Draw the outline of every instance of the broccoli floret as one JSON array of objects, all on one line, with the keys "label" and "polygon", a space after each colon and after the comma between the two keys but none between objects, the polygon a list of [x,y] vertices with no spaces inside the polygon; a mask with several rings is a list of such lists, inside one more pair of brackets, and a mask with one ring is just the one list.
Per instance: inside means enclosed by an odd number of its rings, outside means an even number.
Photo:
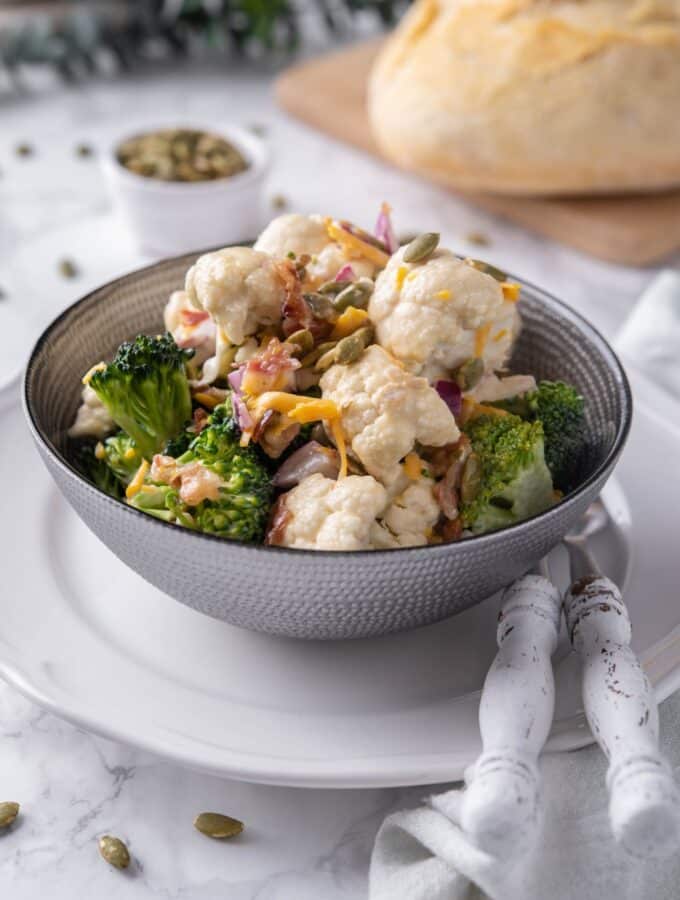
[{"label": "broccoli floret", "polygon": [[103,444],[103,460],[123,486],[127,486],[139,468],[142,461],[142,456],[132,439],[123,430],[106,439]]},{"label": "broccoli floret", "polygon": [[231,404],[227,402],[215,408],[206,427],[192,441],[187,451],[177,458],[178,465],[199,461],[223,480],[219,500],[202,500],[197,506],[190,507],[182,501],[177,490],[166,485],[156,485],[156,490],[139,492],[130,501],[131,505],[171,522],[228,539],[255,542],[263,539],[273,497],[271,477],[256,448],[240,446],[241,432],[232,415]]},{"label": "broccoli floret", "polygon": [[464,429],[471,442],[478,477],[473,485],[464,477],[461,517],[464,527],[477,534],[494,530],[525,519],[550,507],[554,501],[552,479],[544,457],[543,427],[539,421],[526,422],[513,414],[482,415],[467,422]]},{"label": "broccoli floret", "polygon": [[80,445],[73,453],[72,458],[76,466],[82,474],[98,488],[116,499],[120,499],[123,494],[122,485],[106,462],[104,458],[97,455],[95,449],[97,445],[93,443],[86,443]]},{"label": "broccoli floret", "polygon": [[584,401],[575,388],[563,382],[542,381],[538,384],[537,389],[523,396],[492,404],[531,421],[539,420],[543,426],[545,442],[545,458],[552,475],[555,486],[565,493],[575,486],[587,442]]},{"label": "broccoli floret", "polygon": [[185,368],[194,351],[178,349],[172,335],[154,336],[139,335],[134,341],[122,343],[112,363],[93,373],[89,383],[118,426],[130,436],[143,457],[149,458],[159,451],[169,439],[177,435],[191,416],[191,398]]}]

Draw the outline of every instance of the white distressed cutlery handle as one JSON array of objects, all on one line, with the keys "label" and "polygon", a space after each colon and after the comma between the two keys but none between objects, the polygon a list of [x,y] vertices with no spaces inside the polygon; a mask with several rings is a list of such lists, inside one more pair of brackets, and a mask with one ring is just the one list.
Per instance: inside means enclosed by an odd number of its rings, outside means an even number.
[{"label": "white distressed cutlery handle", "polygon": [[629,615],[616,585],[603,576],[587,576],[572,584],[565,598],[565,611],[570,639],[583,660],[583,704],[590,727],[609,761],[607,784],[610,795],[609,815],[615,838],[633,855],[644,857],[664,857],[680,849],[680,798],[670,768],[659,752],[658,727],[658,712],[652,688],[637,658],[630,647],[631,631]]},{"label": "white distressed cutlery handle", "polygon": [[462,800],[461,821],[463,829],[479,847],[496,856],[507,856],[529,845],[535,833],[538,820],[539,778],[537,760],[549,733],[554,712],[554,682],[551,659],[557,643],[561,611],[561,593],[546,579],[537,575],[526,575],[504,592],[497,633],[499,651],[486,677],[480,704],[479,721],[484,751],[467,773],[468,786]]}]

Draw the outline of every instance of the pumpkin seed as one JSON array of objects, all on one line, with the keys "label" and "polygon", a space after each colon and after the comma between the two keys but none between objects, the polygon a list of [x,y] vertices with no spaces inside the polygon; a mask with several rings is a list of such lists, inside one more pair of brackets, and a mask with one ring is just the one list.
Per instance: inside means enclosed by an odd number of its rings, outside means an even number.
[{"label": "pumpkin seed", "polygon": [[407,263],[414,263],[422,261],[431,255],[437,247],[441,236],[437,233],[424,233],[417,237],[407,245],[403,255],[403,261]]},{"label": "pumpkin seed", "polygon": [[71,279],[76,277],[78,273],[78,269],[73,261],[69,259],[62,259],[58,266],[60,274],[65,278]]},{"label": "pumpkin seed", "polygon": [[236,836],[243,831],[244,827],[242,822],[234,818],[222,814],[211,812],[205,812],[198,815],[194,821],[194,827],[203,834],[215,839],[228,839]]},{"label": "pumpkin seed", "polygon": [[374,286],[372,281],[367,278],[362,278],[357,281],[344,288],[335,298],[332,302],[334,307],[337,312],[342,312],[346,309],[351,306],[362,309],[366,308]]},{"label": "pumpkin seed", "polygon": [[130,855],[127,847],[123,841],[116,837],[108,835],[104,835],[99,840],[98,844],[100,854],[104,860],[114,867],[121,870],[127,868],[130,863]]},{"label": "pumpkin seed", "polygon": [[469,243],[479,246],[489,246],[491,243],[489,236],[483,232],[477,231],[471,231],[465,235],[465,240]]},{"label": "pumpkin seed", "polygon": [[17,156],[24,157],[28,157],[34,155],[34,149],[32,145],[28,143],[21,143],[16,146],[15,151]]},{"label": "pumpkin seed", "polygon": [[477,495],[479,491],[481,480],[481,466],[479,458],[475,453],[471,453],[468,458],[464,466],[461,478],[460,495],[463,503],[467,504],[473,501]]},{"label": "pumpkin seed", "polygon": [[366,326],[359,329],[350,335],[339,341],[338,345],[335,349],[335,362],[340,364],[347,365],[357,360],[369,344],[373,337],[373,330],[372,326]]},{"label": "pumpkin seed", "polygon": [[248,163],[237,148],[220,136],[190,129],[167,129],[134,136],[117,147],[117,160],[130,171],[143,176],[169,181],[193,182],[219,179],[238,174],[248,168]]},{"label": "pumpkin seed", "polygon": [[94,150],[92,146],[88,144],[83,143],[76,146],[76,155],[82,158],[86,158],[90,157],[94,154]]},{"label": "pumpkin seed", "polygon": [[303,368],[311,366],[325,353],[336,346],[337,341],[328,341],[320,344],[311,351],[311,352],[301,359],[301,364]]},{"label": "pumpkin seed", "polygon": [[462,392],[471,390],[477,385],[484,373],[484,364],[482,358],[475,357],[468,360],[457,370],[455,379]]},{"label": "pumpkin seed", "polygon": [[321,355],[314,364],[314,370],[318,372],[324,372],[332,366],[336,361],[336,355],[337,347],[333,346],[331,349]]},{"label": "pumpkin seed", "polygon": [[288,199],[285,195],[281,194],[276,194],[272,196],[271,202],[274,209],[280,211],[286,209],[288,206]]},{"label": "pumpkin seed", "polygon": [[311,352],[314,346],[314,339],[312,333],[307,329],[302,329],[293,333],[286,339],[285,343],[289,345],[295,345],[292,351],[292,355],[298,358],[306,355]]},{"label": "pumpkin seed", "polygon": [[318,292],[310,292],[302,294],[304,299],[316,317],[329,321],[335,321],[337,318],[337,313],[329,297]]},{"label": "pumpkin seed", "polygon": [[350,282],[344,281],[338,281],[332,280],[324,283],[318,288],[318,292],[325,295],[332,295],[334,296],[344,291]]},{"label": "pumpkin seed", "polygon": [[0,802],[0,830],[9,827],[15,820],[20,810],[20,806],[17,802],[10,801]]},{"label": "pumpkin seed", "polygon": [[483,261],[470,258],[466,258],[465,262],[477,270],[489,275],[499,282],[503,282],[507,280],[508,276],[504,271],[490,264]]}]

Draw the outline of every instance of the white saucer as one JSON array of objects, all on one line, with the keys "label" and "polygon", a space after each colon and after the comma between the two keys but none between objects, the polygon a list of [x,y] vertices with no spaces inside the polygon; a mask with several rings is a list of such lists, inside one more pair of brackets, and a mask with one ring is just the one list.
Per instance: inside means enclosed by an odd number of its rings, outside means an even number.
[{"label": "white saucer", "polygon": [[[478,752],[477,708],[479,688],[495,649],[496,597],[444,623],[407,634],[361,642],[305,643],[253,634],[203,616],[171,600],[127,569],[89,532],[58,493],[32,447],[18,404],[1,409],[0,467],[3,515],[3,622],[0,631],[0,674],[33,700],[85,728],[136,745],[192,767],[233,778],[286,785],[344,787],[425,784],[457,779]],[[626,596],[634,624],[635,642],[662,699],[680,684],[680,618],[674,560],[680,526],[680,479],[668,479],[669,461],[678,456],[679,435],[638,403],[633,431],[618,472],[620,483],[610,482],[605,499],[617,525],[598,537],[595,551],[604,570],[621,583],[627,575],[632,520],[635,554]],[[549,749],[574,749],[592,741],[582,718],[575,658],[562,645],[557,670],[557,711]]]}]

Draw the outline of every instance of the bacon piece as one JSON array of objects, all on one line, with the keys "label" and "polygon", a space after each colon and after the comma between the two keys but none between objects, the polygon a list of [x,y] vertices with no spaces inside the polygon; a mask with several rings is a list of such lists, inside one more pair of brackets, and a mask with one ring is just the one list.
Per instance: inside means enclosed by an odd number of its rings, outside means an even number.
[{"label": "bacon piece", "polygon": [[282,305],[283,329],[284,335],[288,336],[301,329],[308,329],[316,340],[329,334],[332,329],[332,324],[315,316],[309,305],[304,299],[301,273],[292,260],[279,260],[275,264],[284,289],[284,301]]},{"label": "bacon piece", "polygon": [[199,407],[194,410],[193,415],[193,420],[194,430],[196,434],[200,434],[204,428],[209,424],[209,417],[205,410]]},{"label": "bacon piece", "polygon": [[205,499],[215,500],[219,499],[219,490],[223,483],[220,477],[199,462],[195,461],[180,465],[173,457],[156,454],[153,458],[150,474],[152,480],[179,489],[179,497],[190,506],[196,506]]},{"label": "bacon piece", "polygon": [[277,338],[272,338],[264,349],[260,351],[244,364],[239,390],[248,395],[257,396],[268,391],[291,391],[295,386],[294,371],[300,367],[300,362],[292,356],[292,346],[281,343]]},{"label": "bacon piece", "polygon": [[179,313],[182,324],[186,326],[195,326],[210,318],[209,313],[205,311],[186,308],[182,308]]}]

